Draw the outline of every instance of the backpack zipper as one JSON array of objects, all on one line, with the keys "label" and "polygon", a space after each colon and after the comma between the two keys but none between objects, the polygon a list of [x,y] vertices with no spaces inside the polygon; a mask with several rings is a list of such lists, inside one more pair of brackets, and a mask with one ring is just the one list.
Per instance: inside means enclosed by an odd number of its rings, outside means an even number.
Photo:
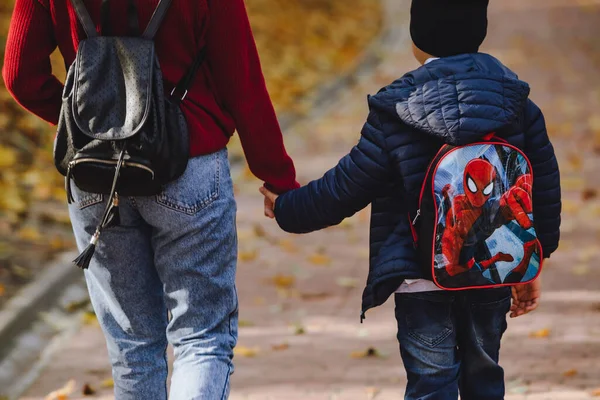
[{"label": "backpack zipper", "polygon": [[[65,179],[65,188],[67,195],[67,200],[68,204],[74,203],[74,198],[72,193],[71,186],[70,182],[72,178],[72,171],[75,166],[82,163],[91,162],[96,162],[101,164],[112,165],[116,165],[120,162],[116,161],[110,161],[101,159],[93,158],[80,158],[80,159],[69,161],[68,166],[67,173]],[[134,167],[142,169],[150,173],[154,180],[155,175],[153,170],[144,165],[140,163],[132,162],[123,162],[123,167]]]},{"label": "backpack zipper", "polygon": [[[69,162],[69,169],[71,169],[77,165],[81,163],[90,162],[95,162],[108,165],[115,165],[119,162],[115,161],[111,161],[93,158],[82,158]],[[132,162],[125,161],[123,164],[123,168],[128,166],[132,167],[136,167],[148,171],[152,175],[152,179],[154,179],[154,171],[148,167],[140,163]]]},{"label": "backpack zipper", "polygon": [[412,225],[413,227],[415,226],[417,222],[420,217],[421,213],[421,211],[422,210],[418,209],[415,217],[412,221]]}]

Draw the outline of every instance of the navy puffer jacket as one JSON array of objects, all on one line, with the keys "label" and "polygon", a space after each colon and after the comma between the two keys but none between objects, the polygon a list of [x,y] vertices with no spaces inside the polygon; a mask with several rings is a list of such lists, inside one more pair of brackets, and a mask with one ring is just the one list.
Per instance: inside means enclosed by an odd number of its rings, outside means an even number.
[{"label": "navy puffer jacket", "polygon": [[274,208],[280,228],[293,233],[306,233],[337,224],[371,203],[370,269],[363,297],[363,313],[370,308],[383,304],[405,279],[423,278],[417,259],[407,214],[416,212],[418,195],[429,163],[443,144],[462,145],[477,141],[490,132],[494,132],[525,152],[532,164],[534,176],[533,197],[536,229],[546,258],[558,247],[561,206],[560,176],[553,147],[548,137],[543,116],[539,108],[528,98],[529,86],[491,55],[479,53],[461,55],[435,60],[404,76],[369,98],[370,113],[358,145],[322,178],[279,197]]}]

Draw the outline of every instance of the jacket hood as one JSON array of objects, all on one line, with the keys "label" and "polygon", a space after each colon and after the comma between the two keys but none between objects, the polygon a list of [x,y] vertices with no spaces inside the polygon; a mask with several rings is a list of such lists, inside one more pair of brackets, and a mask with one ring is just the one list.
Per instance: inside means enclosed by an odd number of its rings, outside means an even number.
[{"label": "jacket hood", "polygon": [[492,56],[481,53],[475,53],[437,59],[405,75],[369,99],[370,106],[395,115],[411,127],[441,139],[446,143],[454,145],[462,145],[474,142],[486,135],[518,122],[527,100],[530,90],[528,84],[518,79],[517,75]]}]

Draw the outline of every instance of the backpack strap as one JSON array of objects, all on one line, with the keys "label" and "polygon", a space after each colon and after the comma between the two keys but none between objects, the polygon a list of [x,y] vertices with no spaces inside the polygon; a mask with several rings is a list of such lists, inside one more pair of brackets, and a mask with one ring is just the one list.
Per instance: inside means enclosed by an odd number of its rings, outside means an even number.
[{"label": "backpack strap", "polygon": [[150,40],[154,39],[155,36],[171,4],[171,0],[160,0],[152,16],[150,21],[147,26],[142,36],[143,37]]},{"label": "backpack strap", "polygon": [[[173,102],[178,103],[184,100],[187,95],[188,91],[191,86],[196,75],[200,67],[204,61],[206,57],[206,49],[205,47],[200,50],[193,63],[190,67],[186,73],[171,92],[171,98]],[[176,92],[179,96],[175,96]]]},{"label": "backpack strap", "polygon": [[83,2],[83,0],[70,0],[74,8],[76,13],[79,20],[82,25],[87,37],[90,38],[98,36],[95,25],[90,16],[88,11]]}]

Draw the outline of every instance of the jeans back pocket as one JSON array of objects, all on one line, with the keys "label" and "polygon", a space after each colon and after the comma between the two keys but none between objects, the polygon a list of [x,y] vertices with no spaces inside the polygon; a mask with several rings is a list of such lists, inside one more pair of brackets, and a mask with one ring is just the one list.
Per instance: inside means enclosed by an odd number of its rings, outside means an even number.
[{"label": "jeans back pocket", "polygon": [[182,176],[177,180],[166,185],[161,193],[156,196],[157,203],[169,209],[189,215],[193,215],[197,213],[208,206],[218,198],[219,194],[219,185],[221,165],[224,157],[226,161],[226,152],[221,151],[201,156],[190,159],[186,170]]}]

